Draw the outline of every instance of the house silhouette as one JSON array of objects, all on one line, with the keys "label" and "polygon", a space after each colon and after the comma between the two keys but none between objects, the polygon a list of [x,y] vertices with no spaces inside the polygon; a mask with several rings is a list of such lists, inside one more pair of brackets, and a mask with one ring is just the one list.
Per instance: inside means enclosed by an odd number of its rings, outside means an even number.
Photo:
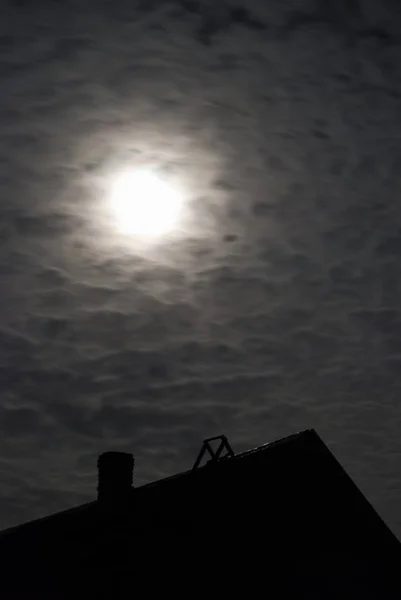
[{"label": "house silhouette", "polygon": [[[213,440],[205,441],[202,454],[191,470],[139,487],[132,487],[133,455],[107,451],[98,460],[98,500],[0,532],[0,599],[137,598],[223,596],[255,598],[349,599],[400,598],[401,545],[365,498],[314,430],[308,430],[239,454],[234,454],[225,437],[221,436],[215,449]],[[207,456],[209,460],[203,466],[201,460]]]}]

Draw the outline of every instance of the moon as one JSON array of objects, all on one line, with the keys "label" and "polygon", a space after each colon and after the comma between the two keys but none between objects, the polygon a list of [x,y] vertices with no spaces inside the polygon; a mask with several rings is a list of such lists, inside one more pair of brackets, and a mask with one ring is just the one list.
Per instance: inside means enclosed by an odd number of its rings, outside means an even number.
[{"label": "moon", "polygon": [[183,199],[179,189],[151,170],[141,169],[124,171],[114,178],[111,195],[111,206],[115,216],[118,229],[121,234],[153,239],[158,238],[173,231],[178,226],[183,204]]}]

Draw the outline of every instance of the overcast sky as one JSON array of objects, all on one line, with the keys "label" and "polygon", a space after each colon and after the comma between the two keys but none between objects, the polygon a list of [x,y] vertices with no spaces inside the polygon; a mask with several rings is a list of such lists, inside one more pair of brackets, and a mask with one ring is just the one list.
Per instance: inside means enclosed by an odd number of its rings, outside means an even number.
[{"label": "overcast sky", "polygon": [[[392,529],[401,536],[401,282],[401,143],[401,6],[398,0],[247,0],[245,9],[239,0],[13,0],[2,0],[0,14],[0,527],[6,527],[96,498],[96,454],[109,449],[132,451],[136,458],[136,485],[191,467],[204,437],[225,433],[238,452],[313,426]],[[186,219],[177,231],[148,245],[119,232],[107,201],[113,174],[123,167],[145,164],[182,183],[186,191]]]}]

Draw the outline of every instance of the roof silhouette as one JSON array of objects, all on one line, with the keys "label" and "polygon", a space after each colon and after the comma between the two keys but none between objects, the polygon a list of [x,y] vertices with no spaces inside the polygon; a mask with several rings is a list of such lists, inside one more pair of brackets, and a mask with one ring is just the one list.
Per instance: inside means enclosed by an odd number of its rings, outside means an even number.
[{"label": "roof silhouette", "polygon": [[[210,461],[204,465],[139,487],[127,487],[117,496],[113,495],[40,519],[0,532],[0,561],[8,575],[0,580],[0,597],[6,597],[18,588],[19,599],[38,590],[39,597],[84,598],[125,597],[132,586],[150,585],[156,594],[157,586],[163,591],[210,591],[212,584],[237,591],[242,584],[247,592],[269,581],[269,587],[278,585],[282,595],[295,593],[302,598],[386,598],[398,583],[398,570],[401,565],[401,545],[341,466],[314,430],[307,430],[241,453]],[[16,575],[23,571],[30,585],[23,581]]]}]

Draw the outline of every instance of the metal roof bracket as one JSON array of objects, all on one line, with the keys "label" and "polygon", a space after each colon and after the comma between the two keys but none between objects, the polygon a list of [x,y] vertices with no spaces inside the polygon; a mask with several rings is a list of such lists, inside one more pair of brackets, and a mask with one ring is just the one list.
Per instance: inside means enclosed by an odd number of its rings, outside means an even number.
[{"label": "metal roof bracket", "polygon": [[[230,445],[226,436],[224,435],[220,435],[203,440],[202,447],[194,464],[192,468],[192,471],[196,470],[199,466],[206,452],[208,452],[211,458],[207,461],[208,464],[218,462],[218,461],[235,455],[233,450]],[[217,440],[220,440],[220,444],[218,445],[217,449],[214,449],[211,443]],[[222,455],[222,451],[226,450],[226,453]]]}]

